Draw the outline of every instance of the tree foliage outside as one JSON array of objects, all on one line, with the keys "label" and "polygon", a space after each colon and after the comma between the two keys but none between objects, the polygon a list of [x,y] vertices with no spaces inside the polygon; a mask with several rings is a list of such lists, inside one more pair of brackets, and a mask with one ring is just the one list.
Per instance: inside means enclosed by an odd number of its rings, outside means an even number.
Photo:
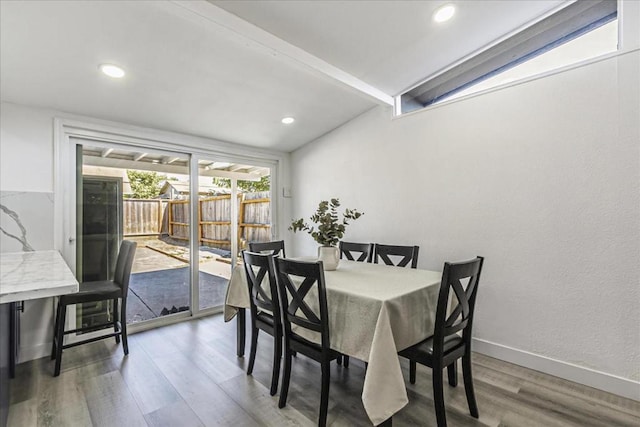
[{"label": "tree foliage outside", "polygon": [[[270,176],[262,176],[259,181],[250,181],[238,180],[237,183],[238,189],[247,192],[253,192],[270,191]],[[226,188],[231,188],[231,180],[228,178],[223,178],[213,177],[213,184],[219,187]]]},{"label": "tree foliage outside", "polygon": [[132,170],[127,170],[127,174],[132,191],[132,198],[137,199],[147,199],[156,198],[159,194],[160,190],[159,183],[166,179],[165,175],[160,175],[156,172],[152,172]]}]

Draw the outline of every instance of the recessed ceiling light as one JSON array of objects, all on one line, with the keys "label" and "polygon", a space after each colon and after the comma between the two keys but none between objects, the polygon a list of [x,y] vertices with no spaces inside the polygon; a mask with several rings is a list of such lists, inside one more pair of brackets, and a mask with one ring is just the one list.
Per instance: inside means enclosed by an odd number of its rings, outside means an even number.
[{"label": "recessed ceiling light", "polygon": [[121,68],[115,65],[111,64],[100,64],[99,69],[106,75],[113,78],[120,78],[124,77],[125,73],[125,71]]},{"label": "recessed ceiling light", "polygon": [[291,124],[296,120],[292,117],[286,117],[281,120],[281,122],[284,124]]},{"label": "recessed ceiling light", "polygon": [[455,8],[452,4],[448,4],[439,8],[434,12],[433,16],[433,20],[438,23],[442,23],[448,21],[454,16],[455,12]]}]

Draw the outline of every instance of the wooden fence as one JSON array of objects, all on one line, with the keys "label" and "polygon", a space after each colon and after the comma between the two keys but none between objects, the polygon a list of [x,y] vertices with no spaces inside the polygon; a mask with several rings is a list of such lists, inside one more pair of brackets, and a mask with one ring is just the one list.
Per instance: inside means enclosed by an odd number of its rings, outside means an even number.
[{"label": "wooden fence", "polygon": [[[126,199],[124,211],[125,235],[166,234],[175,239],[188,240],[189,236],[189,200],[152,200]],[[231,235],[231,195],[222,195],[199,199],[198,233],[200,242],[205,245],[226,248],[230,248]],[[243,247],[245,242],[271,240],[271,208],[269,192],[238,194],[238,240]]]},{"label": "wooden fence", "polygon": [[159,199],[125,199],[123,203],[124,236],[134,236],[160,234],[166,232],[167,228],[164,220],[165,216],[165,212],[168,201]]}]

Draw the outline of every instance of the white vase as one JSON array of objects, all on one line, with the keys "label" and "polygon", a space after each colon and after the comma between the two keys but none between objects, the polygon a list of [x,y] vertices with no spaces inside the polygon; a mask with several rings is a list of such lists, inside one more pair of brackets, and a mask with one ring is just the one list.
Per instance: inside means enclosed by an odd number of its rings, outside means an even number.
[{"label": "white vase", "polygon": [[325,271],[332,271],[337,269],[339,262],[339,249],[334,246],[318,246],[318,260],[323,262],[323,266]]}]

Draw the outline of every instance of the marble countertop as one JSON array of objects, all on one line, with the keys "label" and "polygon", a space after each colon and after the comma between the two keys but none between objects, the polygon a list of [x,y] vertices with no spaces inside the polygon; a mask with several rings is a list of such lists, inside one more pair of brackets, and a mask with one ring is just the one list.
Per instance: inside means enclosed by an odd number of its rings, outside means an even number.
[{"label": "marble countertop", "polygon": [[78,282],[58,251],[52,250],[42,251],[7,253],[0,254],[0,304],[42,298],[78,292]]}]

